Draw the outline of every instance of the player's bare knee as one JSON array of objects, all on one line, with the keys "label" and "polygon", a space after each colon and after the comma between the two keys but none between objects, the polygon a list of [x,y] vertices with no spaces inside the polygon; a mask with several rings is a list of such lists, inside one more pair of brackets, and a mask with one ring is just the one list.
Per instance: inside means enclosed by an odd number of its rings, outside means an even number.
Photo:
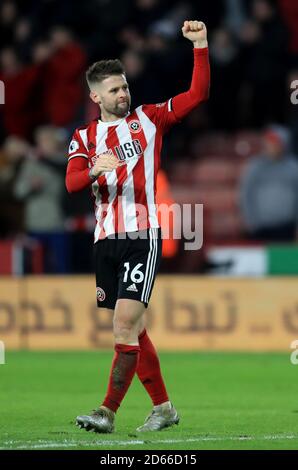
[{"label": "player's bare knee", "polygon": [[138,321],[134,316],[127,314],[118,314],[114,316],[113,323],[114,329],[122,328],[125,329],[131,330],[138,326]]},{"label": "player's bare knee", "polygon": [[119,319],[114,321],[113,330],[115,340],[119,340],[119,338],[120,338],[126,342],[133,341],[138,335],[138,324],[130,320],[128,320],[124,321]]},{"label": "player's bare knee", "polygon": [[121,314],[118,313],[118,315],[115,315],[113,322],[113,330],[115,342],[122,343],[124,344],[134,342],[138,340],[138,336],[139,322],[133,315]]}]

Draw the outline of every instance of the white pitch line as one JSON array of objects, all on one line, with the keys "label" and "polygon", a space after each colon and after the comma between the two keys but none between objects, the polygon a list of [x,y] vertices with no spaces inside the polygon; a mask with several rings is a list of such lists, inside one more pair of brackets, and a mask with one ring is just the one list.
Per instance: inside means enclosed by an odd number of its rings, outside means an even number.
[{"label": "white pitch line", "polygon": [[[244,436],[216,437],[208,436],[195,438],[181,439],[176,439],[142,440],[99,440],[90,442],[86,441],[77,441],[64,439],[62,442],[46,440],[31,441],[24,442],[19,440],[17,441],[11,440],[3,442],[0,450],[6,450],[13,449],[17,450],[26,449],[30,450],[31,449],[60,448],[75,447],[91,447],[120,446],[153,444],[175,444],[180,443],[203,442],[209,441],[210,442],[235,441],[250,441],[263,440],[267,441],[272,440],[291,440],[298,439],[298,435],[269,435],[265,436]],[[21,443],[21,445],[15,445]]]}]

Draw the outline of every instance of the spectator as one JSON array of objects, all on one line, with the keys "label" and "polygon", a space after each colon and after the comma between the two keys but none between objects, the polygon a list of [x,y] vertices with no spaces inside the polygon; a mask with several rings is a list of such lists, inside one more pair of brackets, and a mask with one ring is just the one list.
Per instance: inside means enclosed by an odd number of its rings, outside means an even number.
[{"label": "spectator", "polygon": [[32,30],[32,24],[30,20],[26,18],[20,18],[17,22],[15,26],[15,30],[14,41],[15,47],[18,51],[22,59],[26,62],[31,59],[31,52],[33,43]]},{"label": "spectator", "polygon": [[290,42],[289,47],[290,53],[297,58],[298,56],[298,32],[297,28],[298,20],[298,5],[297,1],[289,0],[277,0],[280,7],[281,12],[286,23],[288,27],[290,35]]},{"label": "spectator", "polygon": [[0,238],[14,237],[23,231],[24,227],[24,209],[22,201],[18,201],[14,193],[14,183],[20,173],[24,157],[29,153],[30,149],[27,142],[15,136],[10,136],[5,141],[0,154]]},{"label": "spectator", "polygon": [[[212,88],[212,93],[208,105],[213,123],[216,129],[224,129],[228,130],[235,129],[239,124],[238,115],[239,92],[243,76],[241,70],[241,64],[239,56],[239,49],[237,44],[228,30],[223,27],[214,31],[211,37],[210,50],[210,60],[213,73]],[[227,108],[230,111],[227,113]]]},{"label": "spectator", "polygon": [[224,23],[231,33],[233,33],[237,38],[241,34],[241,30],[245,22],[248,18],[248,14],[245,0],[225,0],[225,18]]},{"label": "spectator", "polygon": [[30,138],[32,130],[37,123],[36,118],[36,109],[34,105],[36,97],[38,83],[40,79],[42,70],[40,64],[33,64],[29,66],[24,66],[21,62],[16,52],[13,48],[6,48],[1,51],[0,56],[0,79],[4,82],[5,88],[5,100],[6,104],[2,109],[2,117],[4,127],[7,133],[24,138]]},{"label": "spectator", "polygon": [[13,1],[2,1],[0,8],[0,43],[2,48],[5,47],[11,46],[13,41],[14,31],[15,22],[18,14],[18,11],[16,5]]},{"label": "spectator", "polygon": [[86,61],[86,56],[80,44],[74,40],[70,31],[62,27],[55,27],[51,33],[51,46],[53,50],[53,54],[47,65],[44,96],[46,119],[50,124],[57,126],[71,126],[78,116],[79,108],[83,101],[84,92],[83,85],[83,75],[85,71]]},{"label": "spectator", "polygon": [[268,0],[254,0],[252,6],[252,20],[247,23],[243,26],[241,35],[242,45],[242,55],[244,72],[246,77],[246,87],[250,90],[247,105],[251,104],[251,114],[248,124],[251,125],[263,126],[267,122],[283,122],[284,118],[284,98],[286,86],[287,52],[287,48],[288,40],[287,33],[281,19],[272,3]]},{"label": "spectator", "polygon": [[260,241],[294,241],[296,237],[298,214],[298,162],[290,155],[288,131],[280,126],[272,126],[265,131],[264,138],[264,153],[250,162],[243,176],[240,191],[240,199],[243,218],[250,238]]},{"label": "spectator", "polygon": [[161,95],[161,93],[159,81],[155,75],[150,72],[150,70],[146,66],[146,61],[143,55],[132,49],[128,50],[122,55],[121,59],[126,71],[126,77],[133,94],[132,109],[133,109],[143,103],[151,103],[155,101],[157,97]]},{"label": "spectator", "polygon": [[64,220],[62,206],[61,202],[64,189],[64,180],[60,170],[56,165],[60,152],[59,129],[46,127],[38,129],[36,135],[37,151],[28,156],[24,159],[22,167],[16,179],[14,189],[16,197],[25,202],[25,230],[32,238],[36,239],[42,243],[44,248],[45,272],[50,273],[56,272],[61,273],[67,272],[67,238],[64,232]]}]

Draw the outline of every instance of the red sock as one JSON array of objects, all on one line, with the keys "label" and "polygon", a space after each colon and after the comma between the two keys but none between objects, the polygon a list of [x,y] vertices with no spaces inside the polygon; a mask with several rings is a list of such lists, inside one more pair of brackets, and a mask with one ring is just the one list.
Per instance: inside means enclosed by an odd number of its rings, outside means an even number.
[{"label": "red sock", "polygon": [[151,398],[154,406],[159,405],[169,400],[163,379],[161,373],[159,358],[158,359],[157,353],[145,329],[139,336],[140,354],[140,358],[136,372],[140,380],[143,384]]},{"label": "red sock", "polygon": [[113,359],[107,392],[106,396],[102,405],[103,405],[115,412],[117,411],[130,385],[136,370],[140,354],[140,347],[120,344],[115,344],[115,354]]}]

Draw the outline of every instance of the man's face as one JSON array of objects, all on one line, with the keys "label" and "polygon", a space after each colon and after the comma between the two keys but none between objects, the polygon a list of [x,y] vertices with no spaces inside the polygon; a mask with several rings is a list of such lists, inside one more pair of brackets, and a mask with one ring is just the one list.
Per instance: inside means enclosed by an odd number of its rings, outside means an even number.
[{"label": "man's face", "polygon": [[92,89],[90,95],[94,102],[98,103],[101,109],[120,118],[124,117],[128,112],[130,108],[131,102],[131,98],[128,86],[125,75],[111,75],[98,84],[92,86]]},{"label": "man's face", "polygon": [[267,156],[268,157],[272,160],[278,160],[282,158],[284,154],[285,150],[284,146],[280,139],[274,134],[269,132],[266,132],[264,136],[264,150]]}]

